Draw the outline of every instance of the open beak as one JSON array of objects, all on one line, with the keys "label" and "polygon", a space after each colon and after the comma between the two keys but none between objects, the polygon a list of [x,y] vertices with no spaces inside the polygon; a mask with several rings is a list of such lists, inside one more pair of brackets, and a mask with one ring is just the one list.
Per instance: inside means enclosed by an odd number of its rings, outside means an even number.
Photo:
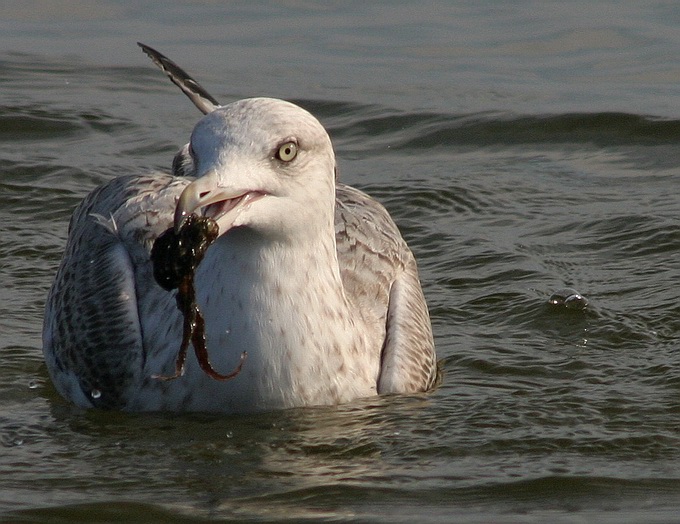
[{"label": "open beak", "polygon": [[174,229],[177,234],[187,220],[188,216],[200,209],[204,210],[203,215],[216,221],[220,230],[220,235],[229,230],[242,210],[252,201],[265,195],[261,192],[237,190],[220,187],[217,182],[217,171],[211,170],[185,187],[180,196],[175,210],[174,221]]}]

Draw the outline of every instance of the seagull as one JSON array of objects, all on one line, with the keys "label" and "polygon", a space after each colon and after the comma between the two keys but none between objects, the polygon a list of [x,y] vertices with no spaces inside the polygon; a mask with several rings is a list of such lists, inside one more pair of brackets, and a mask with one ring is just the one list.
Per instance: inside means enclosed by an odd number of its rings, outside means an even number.
[{"label": "seagull", "polygon": [[[413,394],[432,389],[438,373],[430,318],[413,255],[386,209],[363,191],[338,182],[335,155],[328,133],[316,118],[294,103],[272,98],[248,98],[222,106],[176,64],[152,48],[138,44],[204,114],[173,161],[172,175],[158,172],[117,177],[93,190],[76,208],[70,221],[65,251],[46,301],[42,346],[49,374],[59,394],[79,407],[129,411],[248,413],[317,405],[333,405],[376,395]],[[179,229],[191,213],[212,218],[220,229],[194,273],[195,300],[203,316],[207,351],[214,370],[225,372],[240,368],[229,380],[216,380],[204,372],[193,354],[188,355],[180,377],[162,380],[174,371],[184,323],[174,295],[155,282],[150,255],[155,239],[169,228]]]}]

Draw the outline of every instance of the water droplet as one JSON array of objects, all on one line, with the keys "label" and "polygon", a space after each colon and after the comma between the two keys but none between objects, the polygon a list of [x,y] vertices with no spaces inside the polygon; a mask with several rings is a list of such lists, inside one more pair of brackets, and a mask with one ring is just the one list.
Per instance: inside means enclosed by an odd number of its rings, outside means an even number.
[{"label": "water droplet", "polygon": [[93,389],[90,393],[91,397],[96,400],[100,398],[102,394],[100,390],[96,389]]},{"label": "water droplet", "polygon": [[567,309],[580,310],[584,310],[588,305],[588,300],[575,290],[571,288],[564,288],[553,293],[550,297],[548,303],[553,306],[564,307]]},{"label": "water droplet", "polygon": [[567,298],[564,302],[564,305],[569,309],[583,310],[587,307],[588,303],[587,299],[579,294],[577,293]]}]

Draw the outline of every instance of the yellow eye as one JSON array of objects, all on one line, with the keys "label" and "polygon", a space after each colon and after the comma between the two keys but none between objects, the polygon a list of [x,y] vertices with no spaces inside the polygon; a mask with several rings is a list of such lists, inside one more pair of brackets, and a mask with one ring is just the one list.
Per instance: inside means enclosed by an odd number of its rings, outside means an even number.
[{"label": "yellow eye", "polygon": [[296,156],[298,151],[298,147],[296,143],[292,141],[290,141],[281,145],[277,150],[276,157],[280,160],[284,162],[289,162],[293,160]]}]

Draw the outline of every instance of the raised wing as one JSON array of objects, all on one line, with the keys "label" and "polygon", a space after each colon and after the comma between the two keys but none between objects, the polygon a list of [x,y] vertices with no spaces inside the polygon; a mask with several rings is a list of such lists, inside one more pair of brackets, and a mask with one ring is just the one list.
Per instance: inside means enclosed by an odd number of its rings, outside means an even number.
[{"label": "raised wing", "polygon": [[142,43],[138,42],[138,44],[142,49],[162,71],[164,71],[171,81],[181,89],[190,99],[199,110],[204,114],[211,112],[220,105],[204,88],[187,73],[175,63],[164,55],[156,50]]}]

